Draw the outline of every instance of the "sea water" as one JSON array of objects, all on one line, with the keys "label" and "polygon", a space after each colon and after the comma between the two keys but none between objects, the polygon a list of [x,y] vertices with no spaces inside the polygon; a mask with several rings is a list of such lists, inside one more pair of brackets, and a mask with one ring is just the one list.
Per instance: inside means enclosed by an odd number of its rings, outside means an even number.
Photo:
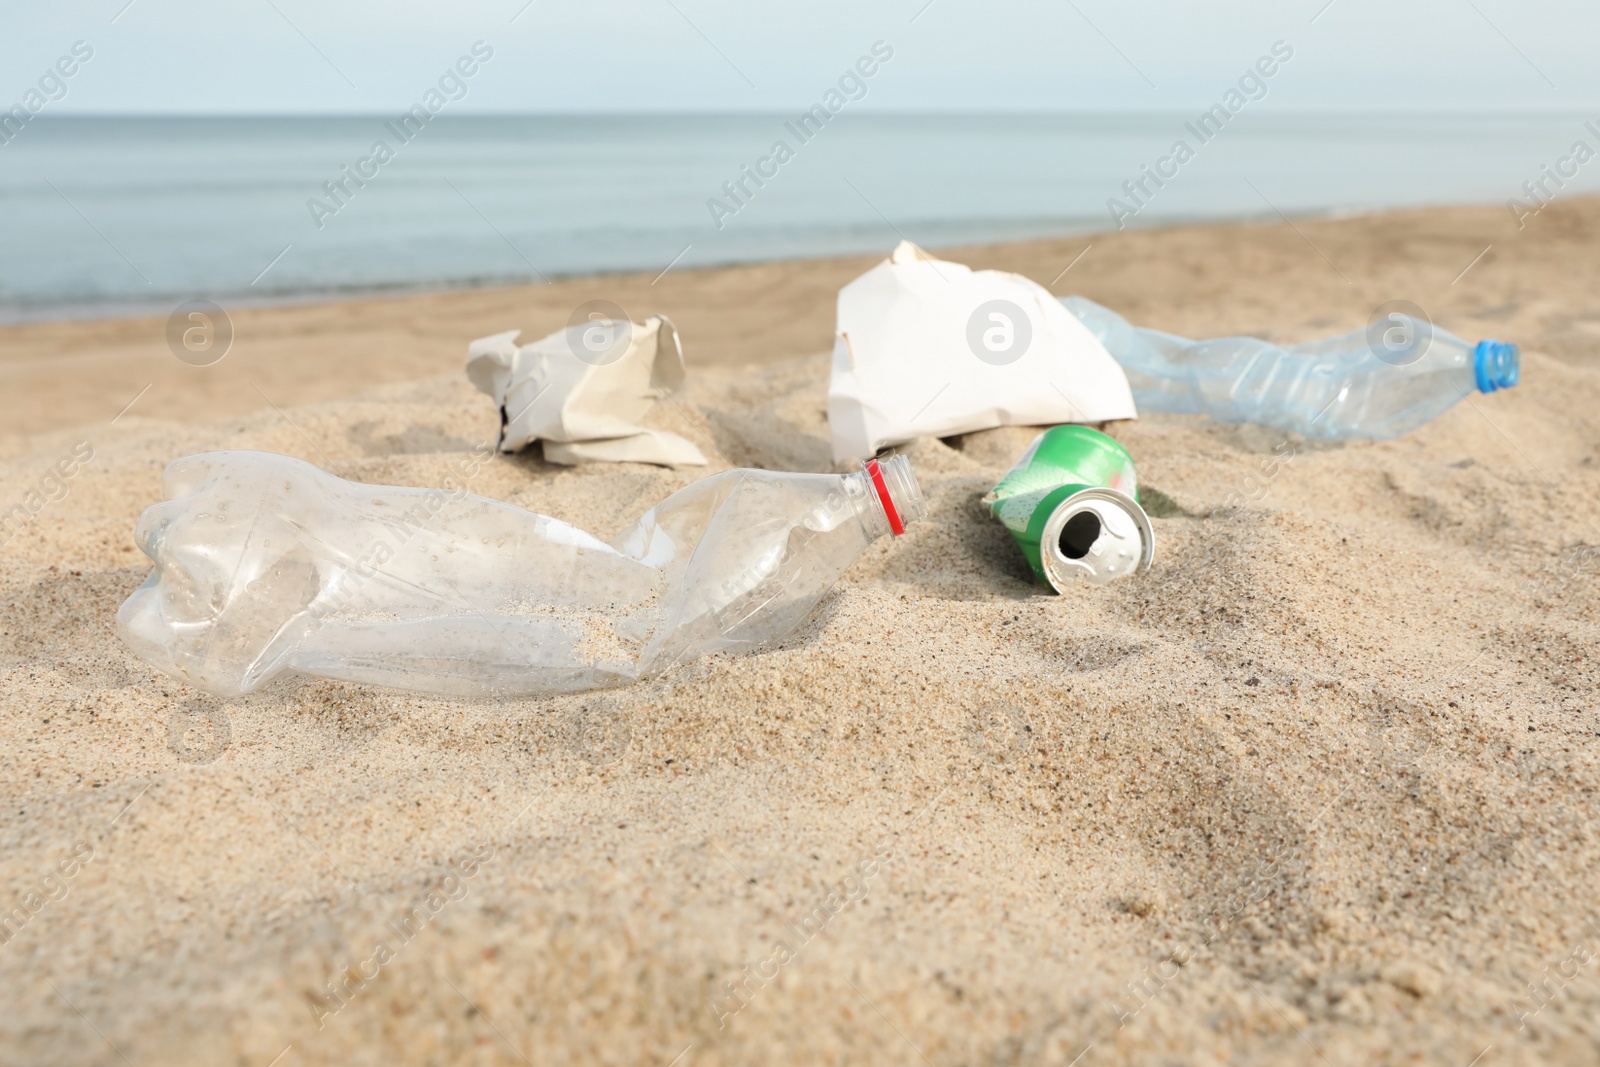
[{"label": "sea water", "polygon": [[[388,117],[109,118],[41,116],[0,147],[0,321],[165,311],[192,298],[244,304],[435,287],[520,283],[595,272],[677,270],[714,264],[885,251],[904,237],[934,247],[1200,220],[1261,218],[1455,202],[1504,204],[1581,138],[1600,146],[1579,114],[1244,114],[1201,145],[1185,114],[887,115],[843,113],[816,130],[787,115],[437,116],[417,130]],[[1144,175],[1181,138],[1195,151],[1176,174],[1158,186]],[[1560,196],[1600,186],[1598,163],[1567,183]]]}]

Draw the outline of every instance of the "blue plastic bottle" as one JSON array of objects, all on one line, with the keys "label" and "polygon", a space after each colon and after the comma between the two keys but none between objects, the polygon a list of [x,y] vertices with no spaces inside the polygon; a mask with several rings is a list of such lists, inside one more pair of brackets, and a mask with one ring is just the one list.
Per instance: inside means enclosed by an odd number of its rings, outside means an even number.
[{"label": "blue plastic bottle", "polygon": [[1521,361],[1517,346],[1487,339],[1475,345],[1411,317],[1397,314],[1369,338],[1369,330],[1283,348],[1248,336],[1197,341],[1133,326],[1114,312],[1080,296],[1062,301],[1092,332],[1126,371],[1139,412],[1202,413],[1228,423],[1252,422],[1319,439],[1390,439],[1403,435],[1438,417],[1471,392],[1487,393],[1516,385]]}]

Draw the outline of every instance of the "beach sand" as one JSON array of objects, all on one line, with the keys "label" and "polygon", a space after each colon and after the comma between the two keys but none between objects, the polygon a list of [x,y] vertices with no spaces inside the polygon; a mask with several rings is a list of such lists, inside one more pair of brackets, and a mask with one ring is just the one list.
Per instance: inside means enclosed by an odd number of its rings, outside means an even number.
[{"label": "beach sand", "polygon": [[[211,448],[288,452],[365,482],[433,486],[497,426],[494,409],[459,373],[468,340],[515,326],[540,337],[591,297],[676,319],[692,371],[683,395],[656,416],[726,466],[830,470],[824,409],[834,293],[873,257],[570,281],[532,287],[233,312],[235,349],[212,368],[181,365],[167,350],[160,318],[0,330],[0,504],[54,495],[0,551],[3,801],[0,1062],[20,1064],[586,1064],[1421,1063],[1600,1063],[1600,722],[1595,697],[1600,565],[1600,199],[1553,204],[1519,232],[1504,208],[1438,208],[1343,219],[1108,234],[948,252],[971,266],[1011,268],[1177,333],[1303,339],[1359,327],[1383,300],[1410,298],[1452,332],[1521,342],[1523,384],[1469,401],[1402,441],[1329,446],[1192,417],[1115,424],[1155,502],[1155,567],[1137,579],[1054,597],[1030,582],[1018,549],[976,502],[1032,436],[1016,427],[908,448],[932,511],[901,540],[875,544],[814,618],[773,651],[693,662],[649,683],[587,696],[474,704],[316,681],[220,703],[144,666],[114,637],[114,611],[149,569],[131,534],[170,459]],[[485,465],[470,488],[613,536],[648,506],[704,473],[625,465],[566,469],[518,456]]]}]

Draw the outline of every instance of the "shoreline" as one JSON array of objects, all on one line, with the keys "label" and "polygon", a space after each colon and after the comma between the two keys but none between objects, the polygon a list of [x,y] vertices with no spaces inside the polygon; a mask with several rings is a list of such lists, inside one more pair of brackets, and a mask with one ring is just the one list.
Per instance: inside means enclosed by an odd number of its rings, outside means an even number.
[{"label": "shoreline", "polygon": [[[269,289],[204,295],[231,309],[308,308],[333,304],[374,302],[485,291],[542,287],[520,274],[448,282],[310,287],[279,291]],[[185,297],[170,294],[150,301],[110,301],[102,304],[74,303],[39,305],[37,309],[0,307],[0,332],[29,327],[160,318]],[[1023,237],[928,245],[928,250],[958,261],[970,250],[1068,240],[1107,233],[1102,217],[1062,221],[1058,229],[1041,219],[1036,233]],[[670,269],[678,273],[691,274],[778,265],[854,260],[879,253],[842,251],[755,259],[730,259]],[[1133,220],[1127,230],[1167,230],[1203,226],[1250,226],[1277,221],[1271,210],[1254,214],[1213,218],[1199,216],[1144,223]],[[613,279],[653,278],[665,272],[646,265],[587,271],[543,271],[552,284],[588,283],[600,286]],[[1463,205],[1437,204],[1387,208],[1336,208],[1295,214],[1297,221],[1325,221],[1386,213],[1391,210],[1420,210]],[[891,248],[899,239],[898,234],[886,247]]]},{"label": "shoreline", "polygon": [[[231,309],[233,347],[219,363],[197,368],[178,361],[166,344],[164,316],[42,322],[0,327],[0,437],[13,448],[33,433],[109,420],[140,394],[128,417],[185,420],[331,400],[375,386],[459,373],[470,340],[518,327],[529,340],[560,328],[575,308],[588,299],[610,299],[637,320],[664,313],[678,325],[690,369],[766,363],[831,350],[836,290],[885,256],[895,241],[886,239],[882,253],[580,277],[539,285],[484,287]],[[1579,357],[1586,328],[1560,309],[1588,305],[1579,274],[1551,260],[1587,256],[1581,235],[1600,218],[1600,196],[1554,201],[1519,233],[1504,206],[1435,207],[1317,219],[1143,228],[932,250],[971,265],[1026,274],[1059,295],[1081,293],[1143,324],[1194,337],[1249,333],[1281,341],[1358,329],[1383,301],[1404,295],[1458,334],[1492,328],[1536,347],[1550,334],[1558,357]],[[1261,282],[1296,287],[1298,299],[1262,298]],[[1498,285],[1510,286],[1516,306],[1490,294]]]},{"label": "shoreline", "polygon": [[[310,308],[332,304],[361,303],[488,291],[542,287],[519,273],[442,282],[337,285],[254,292],[245,290],[204,295],[231,308],[252,309]],[[964,262],[966,253],[1126,233],[1271,225],[1283,221],[1271,208],[1256,212],[1213,217],[1198,215],[1141,222],[1134,212],[1122,230],[1106,229],[1103,213],[1090,218],[1037,219],[1037,231],[1026,236],[931,244],[924,246],[944,258]],[[185,297],[175,293],[145,301],[70,302],[10,307],[0,305],[0,336],[13,329],[160,318]],[[1315,210],[1296,210],[1290,217],[1295,223],[1343,221],[1405,213],[1495,207],[1479,200],[1375,206],[1330,206]],[[752,259],[733,258],[668,269],[686,275],[779,265],[852,261],[879,253],[842,251]],[[647,264],[609,269],[541,272],[554,284],[591,283],[598,286],[615,279],[653,278],[664,273]],[[1598,192],[1561,197],[1559,203],[1600,197]],[[883,255],[900,239],[898,234],[886,243]]]}]

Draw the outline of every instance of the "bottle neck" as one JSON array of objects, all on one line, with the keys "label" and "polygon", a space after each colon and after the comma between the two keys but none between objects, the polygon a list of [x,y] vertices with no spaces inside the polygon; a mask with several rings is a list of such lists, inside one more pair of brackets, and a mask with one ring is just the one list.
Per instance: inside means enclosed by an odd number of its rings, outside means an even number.
[{"label": "bottle neck", "polygon": [[1489,393],[1516,385],[1520,375],[1520,354],[1517,345],[1491,340],[1481,340],[1474,349],[1473,358],[1475,382],[1480,392]]},{"label": "bottle neck", "polygon": [[907,456],[896,454],[864,462],[862,471],[845,477],[850,497],[855,503],[869,539],[875,540],[885,534],[902,535],[907,525],[925,516],[927,507]]}]

